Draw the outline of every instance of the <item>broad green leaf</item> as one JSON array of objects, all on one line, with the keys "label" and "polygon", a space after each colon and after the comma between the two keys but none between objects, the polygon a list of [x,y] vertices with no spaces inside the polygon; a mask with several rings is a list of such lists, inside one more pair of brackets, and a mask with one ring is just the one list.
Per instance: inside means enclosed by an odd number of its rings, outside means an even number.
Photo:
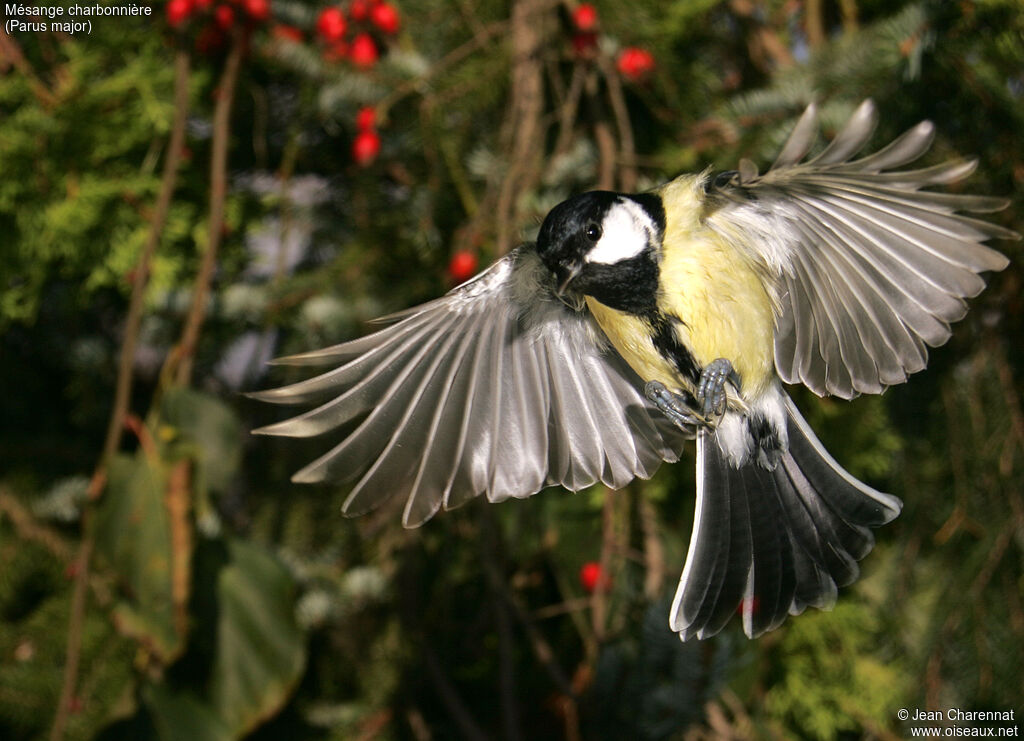
[{"label": "broad green leaf", "polygon": [[257,546],[238,540],[228,540],[230,561],[219,574],[217,587],[218,607],[217,646],[211,688],[214,708],[238,737],[243,735],[277,712],[286,701],[300,678],[305,662],[305,638],[295,619],[295,590],[289,573],[277,559]]},{"label": "broad green leaf", "polygon": [[186,691],[176,692],[169,689],[166,684],[150,684],[144,688],[143,697],[150,712],[160,741],[229,741],[234,737],[223,722],[208,704]]},{"label": "broad green leaf", "polygon": [[120,577],[126,597],[115,606],[114,616],[120,630],[143,643],[166,663],[183,649],[183,633],[175,628],[172,581],[172,549],[170,520],[165,504],[167,478],[158,461],[150,461],[141,450],[134,456],[118,455],[110,462],[107,489],[97,511],[96,532],[96,553],[106,558],[110,566]]},{"label": "broad green leaf", "polygon": [[177,452],[196,461],[196,488],[200,491],[223,491],[237,471],[241,462],[242,444],[245,433],[234,412],[225,404],[215,397],[186,388],[178,388],[168,392],[163,399],[161,421],[166,427],[161,430],[161,436],[170,436]]}]

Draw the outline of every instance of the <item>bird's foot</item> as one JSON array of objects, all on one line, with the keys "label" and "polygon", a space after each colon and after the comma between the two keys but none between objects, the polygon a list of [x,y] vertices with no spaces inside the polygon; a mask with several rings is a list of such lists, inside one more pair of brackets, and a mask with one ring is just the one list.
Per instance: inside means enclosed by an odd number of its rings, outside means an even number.
[{"label": "bird's foot", "polygon": [[645,393],[648,399],[653,403],[676,425],[689,434],[695,434],[698,427],[706,426],[707,421],[696,409],[693,404],[693,397],[688,394],[680,394],[670,391],[665,385],[658,381],[649,381],[645,387]]},{"label": "bird's foot", "polygon": [[699,380],[696,396],[699,412],[707,420],[714,420],[709,425],[713,427],[725,412],[727,403],[727,393],[726,384],[731,383],[737,390],[741,383],[739,375],[729,360],[724,358],[717,358],[704,367]]}]

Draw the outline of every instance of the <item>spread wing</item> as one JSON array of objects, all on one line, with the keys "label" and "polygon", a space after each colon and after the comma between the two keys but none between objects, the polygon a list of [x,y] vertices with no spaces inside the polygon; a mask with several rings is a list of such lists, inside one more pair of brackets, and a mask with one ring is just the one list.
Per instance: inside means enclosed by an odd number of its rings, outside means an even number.
[{"label": "spread wing", "polygon": [[744,250],[778,279],[779,313],[775,344],[775,362],[780,375],[787,383],[803,383],[817,393],[850,398],[860,393],[878,393],[926,366],[927,346],[939,346],[951,336],[949,325],[966,314],[965,298],[976,296],[985,287],[980,272],[1001,270],[1009,263],[1004,256],[981,243],[993,237],[1017,239],[1019,234],[960,212],[991,212],[1005,207],[1009,202],[998,198],[927,191],[922,188],[960,181],[974,170],[975,161],[950,162],[920,169],[897,169],[923,156],[934,138],[934,126],[924,121],[878,152],[853,160],[874,131],[877,115],[872,101],[864,102],[824,152],[801,164],[818,131],[815,106],[807,108],[771,169],[761,176],[750,161],[741,162],[739,171],[718,176],[709,186],[709,226]]},{"label": "spread wing", "polygon": [[420,525],[442,507],[451,508],[483,493],[492,501],[527,496],[554,484],[578,491],[599,481],[618,489],[636,477],[649,478],[663,461],[676,461],[686,436],[644,398],[640,379],[604,340],[589,313],[571,309],[554,295],[553,279],[530,245],[516,250],[474,279],[437,300],[396,315],[389,326],[358,340],[277,361],[293,365],[340,364],[322,375],[284,387],[252,394],[256,399],[283,404],[320,403],[317,407],[289,420],[261,428],[258,433],[304,438],[338,431],[343,441],[292,477],[297,482],[357,481],[342,508],[348,514],[360,514],[397,495],[405,499],[404,525]]}]

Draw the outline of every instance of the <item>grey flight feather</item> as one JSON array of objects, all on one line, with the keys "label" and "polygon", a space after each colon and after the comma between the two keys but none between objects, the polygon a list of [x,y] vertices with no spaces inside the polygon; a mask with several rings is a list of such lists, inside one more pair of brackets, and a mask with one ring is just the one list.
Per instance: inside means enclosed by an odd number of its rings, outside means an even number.
[{"label": "grey flight feather", "polygon": [[977,295],[985,285],[979,273],[1005,269],[1008,259],[981,243],[990,238],[1019,239],[1019,235],[1002,227],[965,216],[962,212],[992,212],[1008,204],[999,198],[923,191],[926,186],[956,182],[974,171],[975,162],[951,162],[914,170],[892,170],[922,157],[934,139],[934,125],[924,121],[876,153],[851,161],[873,134],[878,116],[871,101],[864,101],[838,135],[818,156],[801,163],[813,144],[818,129],[815,106],[807,108],[771,169],[761,176],[749,167],[711,189],[708,225],[761,263],[777,280],[778,322],[775,345],[775,365],[784,382],[805,384],[817,393],[851,398],[861,393],[878,393],[925,367],[928,346],[942,345],[951,335],[949,325],[966,314],[965,299]]},{"label": "grey flight feather", "polygon": [[442,507],[451,508],[483,493],[492,501],[527,496],[554,484],[576,491],[600,481],[617,490],[636,477],[649,478],[663,461],[676,461],[688,437],[644,398],[641,381],[618,354],[607,345],[588,312],[571,308],[555,297],[553,279],[530,244],[511,253],[481,275],[439,299],[390,317],[394,322],[363,339],[277,361],[299,365],[342,364],[318,376],[285,387],[251,394],[255,399],[282,404],[321,403],[312,410],[255,432],[304,438],[340,430],[342,442],[294,475],[295,482],[357,481],[342,509],[351,516],[370,510],[395,494],[405,499],[404,525],[419,525]]}]

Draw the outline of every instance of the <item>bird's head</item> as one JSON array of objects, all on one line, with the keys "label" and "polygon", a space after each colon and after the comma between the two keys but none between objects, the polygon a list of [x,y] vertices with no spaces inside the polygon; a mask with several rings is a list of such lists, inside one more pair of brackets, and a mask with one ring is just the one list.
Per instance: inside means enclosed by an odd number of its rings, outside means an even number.
[{"label": "bird's head", "polygon": [[665,218],[661,197],[654,194],[627,195],[603,191],[592,191],[570,198],[552,209],[543,222],[537,240],[538,253],[546,266],[554,275],[558,294],[570,292],[594,297],[609,307],[633,313],[646,313],[653,304],[657,290],[658,268]]}]

